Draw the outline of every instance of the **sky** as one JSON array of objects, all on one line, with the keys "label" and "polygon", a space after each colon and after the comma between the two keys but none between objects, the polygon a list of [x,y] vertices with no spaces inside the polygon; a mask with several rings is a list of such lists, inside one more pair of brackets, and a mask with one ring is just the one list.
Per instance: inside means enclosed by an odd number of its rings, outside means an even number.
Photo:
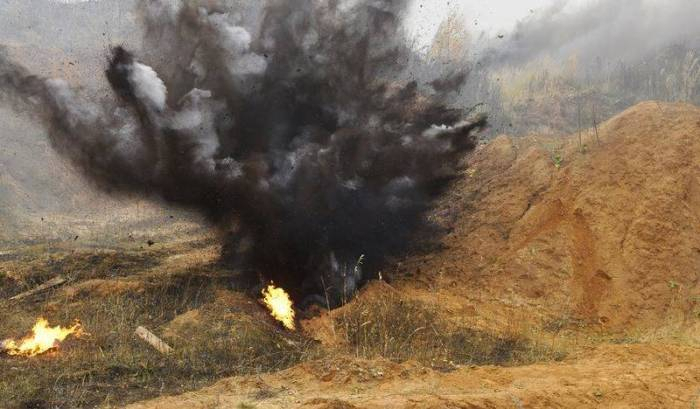
[{"label": "sky", "polygon": [[[506,30],[512,27],[516,21],[542,8],[562,0],[415,0],[410,16],[411,24],[419,32],[433,32],[436,25],[441,21],[452,11],[456,11],[464,15],[475,26],[488,31]],[[72,4],[98,0],[46,0],[56,3]],[[572,4],[583,3],[590,0],[568,0]]]},{"label": "sky", "polygon": [[[477,31],[485,31],[491,33],[502,31],[507,31],[512,28],[517,21],[550,5],[561,0],[414,0],[407,24],[419,38],[432,38],[439,23],[443,20],[452,12],[456,12],[464,16]],[[98,0],[46,0],[55,3],[72,4]],[[592,0],[568,0],[567,3],[574,6]]]},{"label": "sky", "polygon": [[[700,30],[697,24],[697,14],[700,10],[700,0],[413,0],[404,21],[411,43],[417,50],[428,51],[441,22],[453,13],[464,19],[465,27],[471,35],[470,50],[475,57],[483,49],[498,49],[519,61],[526,57],[534,57],[546,54],[565,58],[573,54],[595,57],[605,57],[636,58],[650,50],[681,40],[690,40],[700,44]],[[86,1],[99,2],[103,0],[34,0],[34,2],[79,3]],[[0,6],[4,2],[20,2],[24,0],[0,0]],[[113,21],[105,18],[105,25],[111,25]]]},{"label": "sky", "polygon": [[[479,32],[484,31],[490,34],[495,34],[511,31],[518,21],[532,14],[536,13],[562,0],[416,0],[411,8],[406,24],[410,31],[423,43],[428,42],[433,38],[439,24],[451,13],[456,13],[463,16],[474,31]],[[566,5],[573,9],[587,3],[592,0],[568,0]]]}]

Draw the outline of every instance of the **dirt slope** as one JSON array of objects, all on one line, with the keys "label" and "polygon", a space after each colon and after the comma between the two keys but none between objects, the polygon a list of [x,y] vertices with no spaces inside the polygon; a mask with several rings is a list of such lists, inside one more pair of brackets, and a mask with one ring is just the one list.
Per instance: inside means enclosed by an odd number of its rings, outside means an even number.
[{"label": "dirt slope", "polygon": [[417,280],[423,282],[423,297],[429,300],[436,290],[441,296],[440,303],[451,305],[460,315],[487,318],[499,325],[515,316],[541,324],[573,324],[613,331],[668,328],[697,329],[700,307],[700,109],[689,105],[646,102],[628,110],[599,127],[599,145],[592,130],[583,134],[584,154],[579,151],[577,135],[565,141],[533,138],[515,141],[502,136],[473,155],[467,175],[435,211],[435,219],[452,231],[442,241],[442,251],[409,259],[398,268],[406,288],[413,288]]}]

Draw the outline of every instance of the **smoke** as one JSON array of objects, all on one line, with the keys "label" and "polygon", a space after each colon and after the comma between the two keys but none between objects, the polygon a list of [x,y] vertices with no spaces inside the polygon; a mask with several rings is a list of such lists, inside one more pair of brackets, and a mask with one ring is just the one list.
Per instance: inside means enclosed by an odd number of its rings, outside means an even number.
[{"label": "smoke", "polygon": [[231,232],[224,246],[226,255],[252,274],[258,274],[292,290],[298,297],[327,291],[336,302],[357,286],[362,274],[356,260],[363,256],[364,277],[378,268],[386,257],[403,251],[414,233],[424,225],[423,213],[448,181],[456,175],[463,154],[474,147],[474,131],[486,125],[484,118],[467,119],[464,111],[446,106],[448,89],[399,80],[411,77],[406,64],[413,59],[400,25],[407,1],[386,0],[350,1],[281,0],[236,7],[213,1],[143,1],[138,11],[144,25],[144,48],[140,57],[119,46],[112,49],[105,74],[115,96],[84,95],[63,81],[36,77],[0,53],[0,95],[37,113],[47,127],[53,147],[105,190],[157,195],[169,202],[201,211],[223,230]]},{"label": "smoke", "polygon": [[502,40],[492,40],[494,62],[516,65],[541,57],[560,59],[575,56],[585,61],[599,58],[605,61],[624,61],[635,62],[670,44],[685,42],[700,45],[700,27],[697,23],[697,17],[700,13],[700,2],[692,0],[594,0],[580,7],[572,7],[567,0],[560,0],[552,5],[518,22],[514,30]]}]

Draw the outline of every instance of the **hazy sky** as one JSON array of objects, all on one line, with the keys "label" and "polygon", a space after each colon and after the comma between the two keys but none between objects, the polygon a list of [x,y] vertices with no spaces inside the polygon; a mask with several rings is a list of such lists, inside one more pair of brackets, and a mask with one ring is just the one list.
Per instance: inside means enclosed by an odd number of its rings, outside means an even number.
[{"label": "hazy sky", "polygon": [[[423,31],[432,32],[434,26],[452,11],[456,11],[463,14],[472,24],[488,31],[508,30],[516,21],[541,8],[563,0],[415,0],[411,15],[412,25],[418,26],[416,31]],[[46,0],[52,2],[69,4],[100,0]],[[579,4],[591,0],[569,0],[568,3]]]},{"label": "hazy sky", "polygon": [[513,28],[516,22],[551,5],[564,2],[573,9],[594,0],[454,0],[415,0],[411,10],[407,24],[422,41],[429,41],[433,37],[440,22],[444,20],[450,13],[457,13],[463,15],[472,29],[477,32],[484,31],[492,34],[500,32],[506,32]]},{"label": "hazy sky", "polygon": [[[415,0],[410,15],[410,25],[420,37],[432,37],[436,27],[450,12],[457,12],[465,16],[471,26],[479,31],[484,30],[489,32],[500,31],[506,31],[513,27],[514,23],[532,13],[557,2],[565,1],[573,6],[593,0]],[[46,0],[52,2],[69,4],[100,0]]]},{"label": "hazy sky", "polygon": [[[696,21],[700,0],[413,0],[405,24],[419,49],[425,50],[431,43],[441,23],[451,14],[457,14],[465,20],[465,27],[475,37],[485,32],[487,41],[472,42],[483,47],[501,47],[510,46],[515,51],[533,56],[543,51],[568,55],[589,50],[593,54],[611,57],[631,50],[634,56],[660,45],[691,37],[693,41],[700,41]],[[34,2],[77,3],[103,0],[34,0]],[[112,15],[108,18],[95,15],[96,20],[102,18],[107,26],[113,24]],[[120,16],[128,16],[129,5],[124,5]],[[519,43],[508,43],[516,37],[510,34],[519,34]],[[0,6],[4,2],[20,2],[24,0],[0,0]],[[119,0],[110,0],[109,4],[120,5]],[[517,22],[524,22],[514,33]],[[84,6],[73,7],[77,13]],[[502,33],[504,41],[495,38]],[[361,0],[346,0],[352,3]],[[133,23],[128,20],[121,23]]]}]

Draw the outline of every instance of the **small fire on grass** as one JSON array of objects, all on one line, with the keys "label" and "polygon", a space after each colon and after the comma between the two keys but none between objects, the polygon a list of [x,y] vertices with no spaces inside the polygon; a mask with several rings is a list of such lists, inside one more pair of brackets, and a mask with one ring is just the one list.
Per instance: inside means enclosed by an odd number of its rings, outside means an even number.
[{"label": "small fire on grass", "polygon": [[83,332],[79,322],[70,327],[62,327],[60,326],[50,327],[47,320],[43,318],[39,318],[32,329],[32,334],[18,341],[12,339],[8,339],[0,342],[0,353],[16,356],[23,356],[32,357],[58,348],[61,342],[65,340],[68,336],[80,337]]},{"label": "small fire on grass", "polygon": [[287,292],[283,289],[270,284],[262,290],[263,297],[262,301],[270,311],[271,315],[285,326],[288,330],[295,330],[295,313],[292,300]]}]

